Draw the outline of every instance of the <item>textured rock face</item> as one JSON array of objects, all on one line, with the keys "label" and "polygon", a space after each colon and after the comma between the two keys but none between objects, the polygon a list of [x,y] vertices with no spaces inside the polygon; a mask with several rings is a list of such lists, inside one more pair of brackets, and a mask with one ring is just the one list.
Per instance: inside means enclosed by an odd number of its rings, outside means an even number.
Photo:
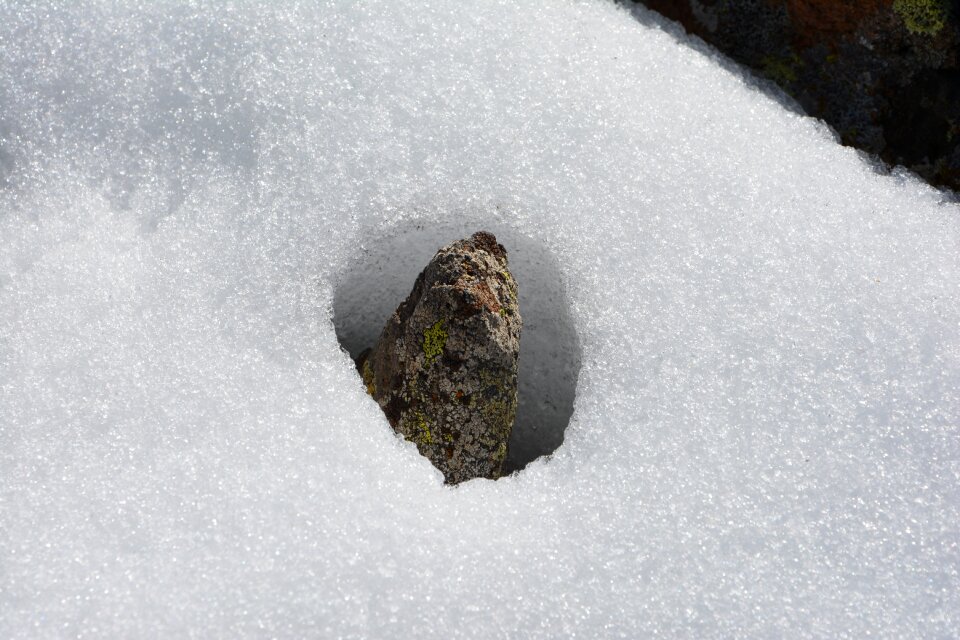
[{"label": "textured rock face", "polygon": [[825,119],[838,133],[844,143],[879,155],[885,162],[907,166],[934,184],[960,190],[960,0],[636,0],[672,19],[741,63],[774,81],[810,114]]},{"label": "textured rock face", "polygon": [[518,286],[507,268],[507,253],[491,233],[480,232],[440,249],[415,282],[412,292],[388,320],[376,345],[359,356],[356,364],[369,393],[380,405],[393,428],[410,440],[443,473],[447,482],[454,484],[476,477],[499,478],[516,412],[519,342],[522,322],[517,301]]}]

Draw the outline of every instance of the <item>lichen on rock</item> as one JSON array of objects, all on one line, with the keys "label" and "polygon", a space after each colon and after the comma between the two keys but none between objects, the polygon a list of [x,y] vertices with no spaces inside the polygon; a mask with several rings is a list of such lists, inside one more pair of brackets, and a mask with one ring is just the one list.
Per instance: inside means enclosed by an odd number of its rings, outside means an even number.
[{"label": "lichen on rock", "polygon": [[935,36],[946,24],[948,16],[948,6],[944,0],[894,0],[892,7],[895,12],[904,20],[904,24],[911,33]]},{"label": "lichen on rock", "polygon": [[521,322],[516,281],[509,272],[506,251],[491,233],[481,231],[440,249],[415,282],[412,292],[390,317],[375,346],[359,355],[356,364],[368,393],[379,403],[393,429],[417,445],[419,451],[443,472],[446,482],[453,484],[479,477],[495,479],[500,475],[517,408],[517,378]]}]

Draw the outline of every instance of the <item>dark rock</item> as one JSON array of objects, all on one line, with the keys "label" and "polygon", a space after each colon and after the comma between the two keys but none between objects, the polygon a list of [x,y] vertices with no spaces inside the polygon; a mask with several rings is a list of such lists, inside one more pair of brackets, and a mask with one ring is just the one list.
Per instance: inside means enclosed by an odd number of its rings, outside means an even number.
[{"label": "dark rock", "polygon": [[837,131],[843,143],[878,155],[889,164],[904,164],[935,185],[960,190],[960,44],[960,0],[637,0],[679,23],[738,62],[775,82],[810,114],[823,119]]},{"label": "dark rock", "polygon": [[412,292],[389,319],[375,346],[358,356],[357,366],[368,392],[379,404],[394,429],[418,446],[418,450],[443,472],[446,482],[453,484],[478,477],[496,478],[500,475],[516,413],[519,342],[522,322],[518,306],[517,285],[508,269],[506,252],[491,233],[481,232],[440,249],[415,282]]}]

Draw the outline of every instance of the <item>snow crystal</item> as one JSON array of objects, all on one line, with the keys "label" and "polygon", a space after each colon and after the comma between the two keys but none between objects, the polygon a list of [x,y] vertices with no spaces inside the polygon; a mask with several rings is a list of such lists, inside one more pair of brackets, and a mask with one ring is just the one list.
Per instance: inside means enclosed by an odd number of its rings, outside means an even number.
[{"label": "snow crystal", "polygon": [[[960,207],[907,174],[883,175],[819,124],[790,110],[731,67],[652,18],[601,1],[286,3],[63,3],[0,1],[0,636],[5,637],[827,637],[956,637],[960,629]],[[523,463],[562,444],[511,477],[450,487],[413,446],[398,439],[363,388],[349,356],[409,289],[408,278],[444,240],[484,227],[507,243],[532,312],[528,432]],[[405,246],[410,258],[391,264],[384,257]]]}]

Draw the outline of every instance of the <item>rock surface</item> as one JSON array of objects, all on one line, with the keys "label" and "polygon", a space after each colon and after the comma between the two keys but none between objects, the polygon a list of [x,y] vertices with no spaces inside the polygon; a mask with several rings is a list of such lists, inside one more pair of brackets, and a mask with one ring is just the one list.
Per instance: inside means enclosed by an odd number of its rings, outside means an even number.
[{"label": "rock surface", "polygon": [[516,283],[508,269],[506,251],[491,233],[480,232],[441,248],[419,276],[410,295],[390,317],[375,346],[358,356],[357,367],[370,394],[379,404],[394,429],[416,445],[421,453],[443,472],[446,482],[454,484],[477,477],[496,479],[500,475],[517,408],[517,378],[521,325]]},{"label": "rock surface", "polygon": [[935,185],[960,190],[960,0],[681,0],[636,0],[674,20],[727,55],[777,83],[811,115],[822,118],[835,129],[844,143],[878,155],[887,163],[905,165]]}]

